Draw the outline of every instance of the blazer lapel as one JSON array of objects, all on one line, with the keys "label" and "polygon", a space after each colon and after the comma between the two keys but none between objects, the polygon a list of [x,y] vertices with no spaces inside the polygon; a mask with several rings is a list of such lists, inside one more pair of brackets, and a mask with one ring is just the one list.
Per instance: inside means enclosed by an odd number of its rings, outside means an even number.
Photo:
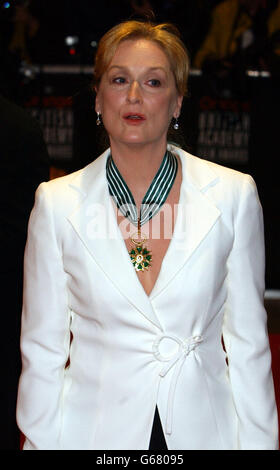
[{"label": "blazer lapel", "polygon": [[207,165],[200,165],[200,160],[172,146],[170,148],[180,157],[182,164],[182,172],[183,176],[177,215],[173,236],[163,261],[159,275],[155,285],[150,295],[151,301],[164,289],[181,269],[207,235],[221,214],[219,210],[204,194],[209,186],[218,183],[218,178],[215,172]]},{"label": "blazer lapel", "polygon": [[85,169],[77,174],[76,178],[71,182],[71,186],[83,194],[83,198],[80,204],[68,218],[73,227],[93,258],[105,274],[128,301],[143,315],[162,331],[162,328],[156,315],[149,299],[137,277],[135,270],[131,262],[123,239],[117,223],[115,214],[111,199],[108,190],[106,179],[106,161],[110,150],[108,150]]}]

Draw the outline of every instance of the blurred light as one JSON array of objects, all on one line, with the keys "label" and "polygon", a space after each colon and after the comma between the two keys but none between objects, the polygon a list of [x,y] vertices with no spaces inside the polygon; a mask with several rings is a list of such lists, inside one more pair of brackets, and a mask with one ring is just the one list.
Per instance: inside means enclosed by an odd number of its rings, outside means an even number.
[{"label": "blurred light", "polygon": [[91,41],[90,45],[91,45],[92,48],[96,48],[97,46],[97,41],[93,41],[95,40]]},{"label": "blurred light", "polygon": [[32,70],[28,69],[25,69],[24,71],[24,75],[29,78],[33,76],[33,74]]},{"label": "blurred light", "polygon": [[76,53],[76,49],[73,47],[71,47],[69,51],[70,55],[75,55]]},{"label": "blurred light", "polygon": [[248,76],[252,77],[256,78],[254,77],[259,77],[259,72],[255,70],[248,70],[247,73]]},{"label": "blurred light", "polygon": [[11,7],[9,6],[11,6],[9,2],[4,2],[3,7],[3,8],[7,9]]},{"label": "blurred light", "polygon": [[34,79],[39,74],[40,70],[41,69],[37,66],[29,64],[24,61],[21,64],[19,71],[24,78],[29,79]]},{"label": "blurred light", "polygon": [[247,76],[254,78],[258,78],[260,77],[265,78],[269,78],[271,75],[269,71],[263,71],[251,70],[247,70],[246,72]]},{"label": "blurred light", "polygon": [[78,43],[79,42],[79,38],[76,36],[66,36],[65,41],[66,45],[69,46],[73,46],[73,45]]}]

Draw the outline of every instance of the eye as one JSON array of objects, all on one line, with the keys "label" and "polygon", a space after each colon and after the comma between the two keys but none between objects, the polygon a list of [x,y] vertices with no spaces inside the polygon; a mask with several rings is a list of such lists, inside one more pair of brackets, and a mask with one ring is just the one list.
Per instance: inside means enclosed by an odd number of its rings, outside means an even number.
[{"label": "eye", "polygon": [[156,79],[152,79],[147,82],[153,87],[159,87],[161,84],[160,80]]},{"label": "eye", "polygon": [[121,77],[116,77],[112,79],[112,82],[118,84],[123,84],[127,81],[126,80],[124,77],[120,76]]}]

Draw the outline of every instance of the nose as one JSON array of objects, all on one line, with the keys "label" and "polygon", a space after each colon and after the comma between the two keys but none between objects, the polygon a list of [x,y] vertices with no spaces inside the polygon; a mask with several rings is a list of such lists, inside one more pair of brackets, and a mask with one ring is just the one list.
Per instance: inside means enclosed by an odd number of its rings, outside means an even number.
[{"label": "nose", "polygon": [[142,96],[140,86],[138,82],[137,81],[133,81],[130,86],[128,90],[127,99],[129,103],[137,103],[142,101]]}]

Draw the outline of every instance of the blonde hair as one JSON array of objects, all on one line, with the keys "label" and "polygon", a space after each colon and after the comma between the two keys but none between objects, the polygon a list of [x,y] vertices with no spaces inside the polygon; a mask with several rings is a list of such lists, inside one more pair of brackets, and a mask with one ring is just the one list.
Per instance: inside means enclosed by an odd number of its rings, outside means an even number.
[{"label": "blonde hair", "polygon": [[185,96],[187,92],[187,82],[189,70],[189,56],[186,48],[180,37],[179,32],[175,26],[169,23],[157,24],[146,22],[130,20],[132,21],[126,21],[115,26],[106,33],[101,39],[99,43],[95,58],[94,73],[94,86],[98,88],[103,75],[107,69],[114,55],[119,44],[125,40],[146,39],[157,43],[165,53],[169,61],[175,80],[177,90],[180,96]]}]

